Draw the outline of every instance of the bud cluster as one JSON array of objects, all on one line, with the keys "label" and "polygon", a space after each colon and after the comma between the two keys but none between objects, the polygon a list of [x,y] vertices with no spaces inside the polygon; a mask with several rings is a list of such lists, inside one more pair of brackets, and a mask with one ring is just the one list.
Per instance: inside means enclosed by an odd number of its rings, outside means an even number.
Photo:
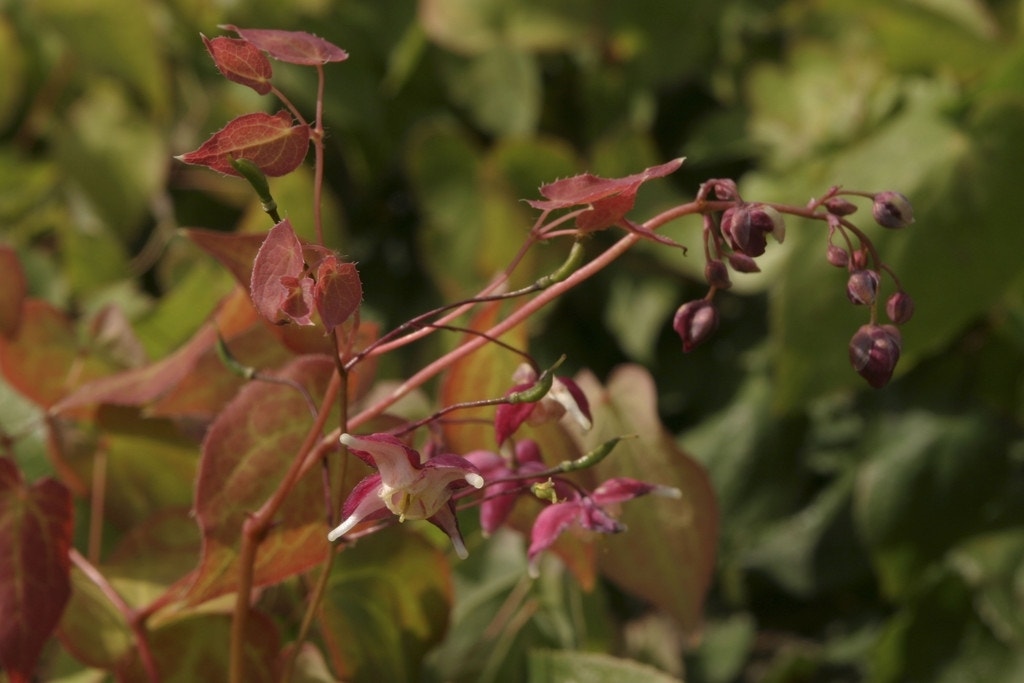
[{"label": "bud cluster", "polygon": [[[847,197],[865,197],[872,200],[872,216],[877,223],[887,229],[903,228],[914,222],[912,205],[904,195],[891,191],[875,193],[843,191],[834,186],[820,199],[812,200],[806,208],[788,207],[743,201],[734,180],[712,179],[701,186],[697,199],[703,206],[704,277],[710,289],[703,298],[685,303],[676,311],[672,326],[682,340],[684,352],[688,352],[710,337],[718,327],[719,319],[714,303],[715,292],[731,288],[730,270],[739,273],[759,272],[757,258],[765,253],[769,235],[781,244],[786,230],[782,212],[825,221],[829,228],[826,255],[827,263],[847,271],[846,294],[851,304],[868,307],[871,321],[859,329],[850,343],[850,358],[854,369],[874,387],[884,386],[890,380],[901,350],[901,336],[897,326],[908,322],[913,314],[915,304],[890,268],[881,260],[873,243],[850,219],[859,207]],[[894,282],[895,290],[886,300],[884,309],[890,324],[876,323],[878,303],[885,274]]]}]

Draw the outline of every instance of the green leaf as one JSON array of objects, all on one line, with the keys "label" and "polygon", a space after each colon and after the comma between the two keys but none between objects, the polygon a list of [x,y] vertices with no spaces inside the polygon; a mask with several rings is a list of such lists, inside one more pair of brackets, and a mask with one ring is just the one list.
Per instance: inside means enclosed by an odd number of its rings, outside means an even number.
[{"label": "green leaf", "polygon": [[658,419],[653,378],[641,366],[625,365],[615,370],[603,388],[590,373],[578,376],[578,383],[587,395],[593,415],[594,428],[581,436],[582,450],[587,451],[613,437],[636,434],[638,438],[622,440],[612,453],[589,473],[594,483],[609,477],[623,476],[680,488],[682,499],[641,498],[623,506],[621,520],[629,527],[625,533],[601,538],[600,566],[605,574],[618,585],[660,607],[676,618],[684,632],[695,632],[699,627],[703,612],[703,601],[712,577],[719,522],[717,503],[706,472],[698,463],[674,444]]},{"label": "green leaf", "polygon": [[[115,237],[123,243],[129,243],[138,238],[151,199],[163,185],[166,179],[169,152],[163,135],[154,124],[133,108],[125,91],[112,82],[100,80],[74,105],[63,119],[56,136],[55,156],[66,176],[83,194],[99,219],[100,226],[83,224],[84,218],[76,221],[75,230],[88,229],[109,239]],[[119,273],[105,270],[107,279]],[[77,263],[80,268],[89,268],[89,263]],[[86,259],[86,254],[78,253],[80,259]]]},{"label": "green leaf", "polygon": [[917,410],[883,420],[862,446],[871,459],[859,470],[854,499],[856,525],[869,548],[884,591],[887,595],[898,596],[913,590],[922,570],[964,536],[985,527],[986,506],[1003,488],[1010,474],[1003,431],[997,422],[983,414],[969,412],[959,415],[945,415]]},{"label": "green leaf", "polygon": [[72,67],[82,73],[83,80],[94,78],[96,74],[112,74],[132,87],[154,112],[163,113],[168,110],[170,88],[168,84],[168,73],[162,60],[164,41],[158,38],[154,23],[156,17],[145,4],[129,0],[40,0],[27,6],[35,23],[34,28],[42,34],[58,34],[70,56]]},{"label": "green leaf", "polygon": [[335,563],[319,617],[319,624],[326,646],[327,657],[340,678],[357,682],[418,680],[422,659],[430,647],[440,641],[446,627],[452,598],[450,571],[444,554],[420,536],[392,529],[388,532],[369,536],[343,551]]},{"label": "green leaf", "polygon": [[453,64],[446,78],[454,102],[467,108],[476,124],[489,133],[501,136],[523,136],[534,132],[540,115],[541,103],[541,84],[538,64],[533,57],[525,53],[501,47],[495,47],[467,62]]},{"label": "green leaf", "polygon": [[625,681],[640,683],[681,683],[679,679],[652,667],[635,661],[613,657],[607,654],[549,650],[539,650],[530,654],[529,679],[530,683],[571,683],[577,681],[586,681],[590,683],[618,683]]}]

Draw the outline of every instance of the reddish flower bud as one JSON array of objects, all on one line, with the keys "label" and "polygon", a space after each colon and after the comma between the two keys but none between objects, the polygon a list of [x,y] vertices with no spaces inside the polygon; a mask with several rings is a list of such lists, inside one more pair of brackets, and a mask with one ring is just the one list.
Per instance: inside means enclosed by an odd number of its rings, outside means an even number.
[{"label": "reddish flower bud", "polygon": [[842,197],[831,197],[822,204],[830,214],[838,216],[844,216],[849,215],[857,211],[858,207],[856,205]]},{"label": "reddish flower bud", "polygon": [[879,225],[892,229],[904,228],[914,222],[912,205],[904,195],[897,192],[888,191],[875,194],[872,210],[873,216]]},{"label": "reddish flower bud", "polygon": [[847,285],[847,295],[851,302],[857,305],[870,305],[874,303],[877,293],[880,280],[880,276],[876,271],[870,270],[857,270],[850,274]]},{"label": "reddish flower bud", "polygon": [[724,263],[718,259],[706,262],[704,273],[705,278],[710,286],[720,289],[727,289],[731,287],[731,281],[729,277],[728,270]]},{"label": "reddish flower bud", "polygon": [[850,263],[853,270],[862,270],[867,268],[868,258],[868,252],[864,249],[859,249],[852,252],[850,256]]},{"label": "reddish flower bud", "polygon": [[852,338],[849,347],[849,355],[851,363],[856,372],[866,379],[873,388],[881,388],[889,382],[900,355],[901,347],[901,336],[896,326],[868,324],[861,326]]},{"label": "reddish flower bud", "polygon": [[886,308],[887,315],[892,322],[898,325],[901,325],[907,322],[912,318],[915,308],[914,301],[910,295],[902,291],[898,291],[890,296],[887,301]]},{"label": "reddish flower bud", "polygon": [[709,337],[716,330],[718,323],[718,314],[711,302],[705,299],[701,299],[684,303],[677,311],[674,318],[673,327],[682,340],[684,353],[690,351]]},{"label": "reddish flower bud", "polygon": [[781,214],[770,206],[754,204],[752,205],[742,205],[726,210],[722,217],[721,226],[722,233],[735,251],[754,257],[762,255],[765,251],[767,234],[771,234],[780,244],[785,238],[785,225]]},{"label": "reddish flower bud", "polygon": [[844,248],[829,244],[827,250],[827,260],[831,265],[844,268],[848,266],[850,258],[848,253]]},{"label": "reddish flower bud", "polygon": [[716,198],[720,200],[729,201],[739,199],[738,189],[735,181],[728,179],[714,179],[709,182]]},{"label": "reddish flower bud", "polygon": [[755,260],[751,257],[738,252],[733,252],[728,255],[729,263],[737,272],[746,273],[754,273],[761,271]]}]

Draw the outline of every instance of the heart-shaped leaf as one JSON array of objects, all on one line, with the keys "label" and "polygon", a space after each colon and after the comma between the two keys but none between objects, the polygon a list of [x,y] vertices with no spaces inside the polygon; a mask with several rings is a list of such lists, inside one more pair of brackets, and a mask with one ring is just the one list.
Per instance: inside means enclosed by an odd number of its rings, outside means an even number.
[{"label": "heart-shaped leaf", "polygon": [[303,65],[321,65],[326,63],[344,61],[349,57],[347,52],[324,39],[306,32],[265,29],[242,29],[232,25],[220,25],[222,29],[234,31],[245,40],[279,60],[284,62]]},{"label": "heart-shaped leaf", "polygon": [[232,159],[247,159],[255,164],[268,176],[280,176],[291,172],[301,164],[307,153],[310,133],[308,125],[295,125],[291,115],[283,110],[273,115],[260,112],[242,115],[234,119],[195,150],[175,157],[184,163],[206,166],[216,171],[229,175],[240,176],[230,163]]},{"label": "heart-shaped leaf", "polygon": [[45,479],[27,487],[13,460],[0,457],[0,549],[0,615],[0,663],[13,683],[30,681],[42,648],[56,626],[70,594],[70,552],[72,531],[72,500],[69,490],[56,479]]},{"label": "heart-shaped leaf", "polygon": [[313,280],[305,276],[305,263],[301,245],[289,221],[285,219],[273,227],[268,233],[256,256],[253,266],[251,284],[251,295],[254,303],[261,316],[274,323],[283,322],[288,319],[300,325],[312,325],[310,317],[313,309]]},{"label": "heart-shaped leaf", "polygon": [[362,285],[354,263],[341,263],[334,255],[328,255],[318,264],[317,279],[313,295],[317,310],[328,333],[346,321],[357,311],[362,299]]},{"label": "heart-shaped leaf", "polygon": [[248,41],[223,37],[217,37],[212,39],[202,36],[203,41],[221,73],[229,80],[250,87],[260,94],[268,94],[271,90],[270,79],[272,75],[272,68],[265,54]]}]

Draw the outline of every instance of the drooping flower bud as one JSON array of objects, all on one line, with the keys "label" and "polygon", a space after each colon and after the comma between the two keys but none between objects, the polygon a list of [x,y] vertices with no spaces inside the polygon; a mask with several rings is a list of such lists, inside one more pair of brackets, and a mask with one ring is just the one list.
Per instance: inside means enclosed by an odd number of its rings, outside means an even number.
[{"label": "drooping flower bud", "polygon": [[719,260],[711,260],[706,263],[704,271],[705,278],[709,285],[718,289],[728,289],[732,285],[727,268],[723,262]]},{"label": "drooping flower bud", "polygon": [[754,273],[761,271],[755,260],[751,257],[745,254],[737,252],[733,252],[728,255],[729,262],[735,271],[743,273]]},{"label": "drooping flower bud", "polygon": [[892,229],[905,228],[914,222],[913,209],[909,200],[901,193],[890,191],[875,194],[872,210],[875,221],[881,226]]},{"label": "drooping flower bud", "polygon": [[890,380],[900,355],[902,339],[898,329],[892,325],[867,324],[860,327],[851,340],[849,346],[849,357],[854,370],[863,377],[874,388],[884,387]]},{"label": "drooping flower bud", "polygon": [[842,197],[832,197],[824,201],[823,205],[830,214],[837,216],[844,216],[849,215],[857,211],[858,207],[856,205]]},{"label": "drooping flower bud", "polygon": [[735,251],[754,257],[762,255],[766,247],[766,235],[771,234],[780,244],[785,238],[785,223],[780,213],[772,207],[759,204],[733,206],[724,212],[721,222],[721,231]]},{"label": "drooping flower bud", "polygon": [[853,251],[850,255],[850,264],[853,270],[861,270],[867,268],[868,258],[868,252],[862,248]]},{"label": "drooping flower bud", "polygon": [[719,200],[729,201],[739,199],[739,195],[736,183],[731,179],[714,179],[709,181],[715,196]]},{"label": "drooping flower bud", "polygon": [[887,315],[892,322],[898,325],[904,324],[912,318],[915,308],[914,302],[911,296],[903,291],[897,291],[888,298],[886,306],[886,311]]},{"label": "drooping flower bud", "polygon": [[849,260],[849,254],[844,248],[829,244],[827,250],[827,260],[831,265],[844,268],[848,266]]},{"label": "drooping flower bud", "polygon": [[704,341],[716,330],[718,323],[718,314],[712,303],[705,298],[685,303],[677,311],[674,317],[673,328],[682,339],[684,352],[688,352]]},{"label": "drooping flower bud", "polygon": [[847,285],[847,295],[850,301],[856,305],[871,305],[874,303],[880,281],[880,276],[876,271],[870,270],[855,270],[849,277]]}]

